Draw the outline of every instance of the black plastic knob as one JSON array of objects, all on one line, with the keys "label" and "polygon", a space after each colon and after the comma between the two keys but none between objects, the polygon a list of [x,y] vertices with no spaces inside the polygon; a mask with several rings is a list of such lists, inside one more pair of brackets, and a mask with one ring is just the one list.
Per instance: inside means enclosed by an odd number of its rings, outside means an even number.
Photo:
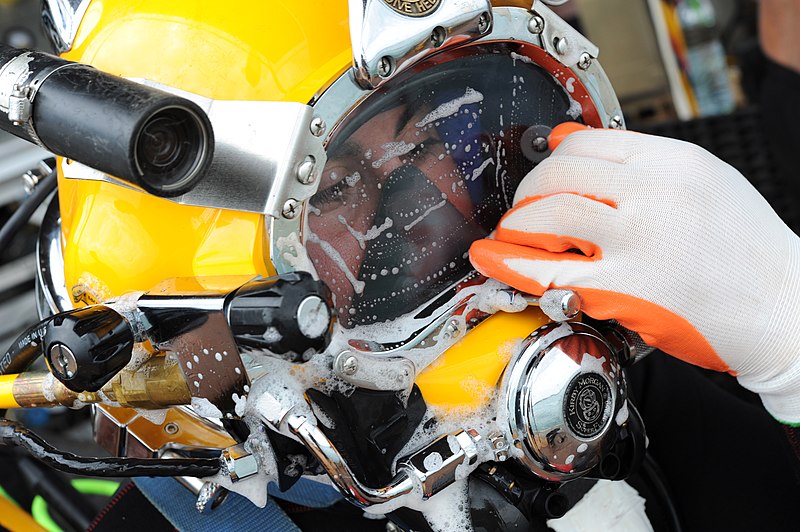
[{"label": "black plastic knob", "polygon": [[134,342],[134,335],[126,319],[112,308],[102,305],[96,305],[65,312],[55,315],[48,324],[44,338],[45,358],[52,374],[69,389],[78,392],[88,391],[93,392],[98,390],[115,376],[131,359]]},{"label": "black plastic knob", "polygon": [[227,304],[227,317],[237,345],[264,350],[287,358],[294,361],[306,361],[310,354],[324,350],[329,343],[332,318],[330,293],[325,285],[304,272],[295,272],[263,280],[252,281],[236,291]]}]

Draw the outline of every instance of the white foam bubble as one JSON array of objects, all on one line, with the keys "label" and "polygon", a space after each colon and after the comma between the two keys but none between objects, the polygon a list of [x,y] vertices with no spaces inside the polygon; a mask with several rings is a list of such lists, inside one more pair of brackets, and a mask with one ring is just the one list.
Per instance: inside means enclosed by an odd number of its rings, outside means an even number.
[{"label": "white foam bubble", "polygon": [[484,98],[483,94],[467,86],[464,95],[449,101],[441,104],[435,109],[429,113],[420,121],[414,125],[418,128],[422,128],[440,119],[457,114],[462,106],[470,104],[482,102]]},{"label": "white foam bubble", "polygon": [[223,417],[222,412],[206,398],[200,397],[192,397],[191,402],[191,406],[198,415],[209,418],[215,418],[219,419]]}]

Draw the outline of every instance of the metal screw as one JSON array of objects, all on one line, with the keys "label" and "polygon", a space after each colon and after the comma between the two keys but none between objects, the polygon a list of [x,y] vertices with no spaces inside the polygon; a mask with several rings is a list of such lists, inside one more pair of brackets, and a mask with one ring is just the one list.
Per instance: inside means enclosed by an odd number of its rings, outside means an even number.
[{"label": "metal screw", "polygon": [[77,370],[77,361],[73,352],[66,346],[59,343],[54,343],[49,351],[49,357],[52,365],[68,378],[70,378],[74,376]]},{"label": "metal screw", "polygon": [[24,190],[27,194],[31,194],[41,180],[52,172],[52,168],[44,161],[40,161],[35,169],[27,171],[22,177]]},{"label": "metal screw", "polygon": [[179,432],[179,428],[178,424],[171,422],[164,425],[164,431],[168,434],[173,435]]},{"label": "metal screw", "polygon": [[22,177],[24,190],[28,194],[30,194],[38,184],[41,178],[32,171],[27,171]]},{"label": "metal screw", "polygon": [[388,56],[384,56],[379,60],[378,67],[378,74],[382,77],[386,78],[392,73],[393,69],[393,62],[392,58]]},{"label": "metal screw", "polygon": [[537,136],[532,142],[532,146],[535,151],[542,153],[547,151],[549,146],[548,147],[548,142],[546,137],[541,136]]},{"label": "metal screw", "polygon": [[308,155],[298,167],[296,175],[298,181],[304,184],[310,184],[314,182],[315,178],[314,172],[316,160],[312,155]]},{"label": "metal screw", "polygon": [[351,356],[346,359],[342,365],[342,371],[347,375],[353,375],[357,372],[358,368],[358,362],[356,358]]},{"label": "metal screw", "polygon": [[488,437],[495,455],[495,460],[501,462],[508,459],[508,444],[502,434],[498,432],[490,433]]},{"label": "metal screw", "polygon": [[293,198],[289,198],[284,204],[282,210],[282,214],[284,218],[289,219],[293,219],[299,215],[300,211],[300,202]]},{"label": "metal screw", "polygon": [[618,115],[615,115],[610,118],[608,126],[613,129],[621,129],[623,126],[623,121],[622,117]]},{"label": "metal screw", "polygon": [[447,326],[447,332],[453,337],[454,337],[458,336],[459,332],[459,324],[458,320],[454,319],[451,319]]},{"label": "metal screw", "polygon": [[538,16],[539,15],[534,15],[528,22],[528,30],[532,33],[537,35],[543,33],[545,23],[542,17]]},{"label": "metal screw", "polygon": [[310,132],[316,137],[320,137],[325,133],[326,129],[326,124],[322,118],[318,117],[314,117],[311,122],[309,128],[310,126]]},{"label": "metal screw", "polygon": [[589,53],[584,52],[579,56],[578,66],[581,70],[585,70],[589,68],[593,61],[592,57]]},{"label": "metal screw", "polygon": [[480,33],[484,33],[488,30],[490,23],[489,17],[488,13],[484,12],[480,16],[478,23],[478,30]]},{"label": "metal screw", "polygon": [[553,45],[556,52],[561,55],[565,54],[567,52],[569,43],[566,37],[556,37],[553,41]]},{"label": "metal screw", "polygon": [[442,45],[446,37],[446,31],[442,26],[437,26],[432,32],[430,38],[431,42],[434,47],[438,47]]}]

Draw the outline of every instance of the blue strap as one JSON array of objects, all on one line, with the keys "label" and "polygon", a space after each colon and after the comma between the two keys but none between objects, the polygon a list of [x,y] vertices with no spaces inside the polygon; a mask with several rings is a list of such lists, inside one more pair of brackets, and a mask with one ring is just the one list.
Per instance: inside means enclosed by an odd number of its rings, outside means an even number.
[{"label": "blue strap", "polygon": [[[139,477],[134,482],[144,495],[172,525],[181,531],[202,532],[220,532],[259,529],[277,532],[299,532],[300,530],[270,496],[264,508],[259,508],[247,499],[235,493],[230,493],[223,504],[215,510],[202,515],[195,509],[195,497],[185,488],[170,478],[161,478]],[[291,489],[284,493],[279,492],[274,484],[270,484],[268,492],[272,495],[294,503],[316,508],[327,507],[341,500],[341,495],[329,486],[301,478]]]},{"label": "blue strap", "polygon": [[277,498],[300,505],[313,508],[326,508],[344,499],[343,497],[337,490],[330,486],[304,478],[300,478],[288,491],[282,492],[278,490],[277,484],[271,482],[268,487],[268,493]]}]

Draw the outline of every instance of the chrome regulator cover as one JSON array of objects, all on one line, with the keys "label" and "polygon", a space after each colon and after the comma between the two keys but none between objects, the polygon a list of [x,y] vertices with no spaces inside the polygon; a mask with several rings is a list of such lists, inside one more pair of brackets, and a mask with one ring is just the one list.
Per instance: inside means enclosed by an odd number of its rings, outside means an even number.
[{"label": "chrome regulator cover", "polygon": [[600,333],[585,324],[564,322],[549,324],[539,329],[526,339],[520,351],[512,360],[505,373],[501,387],[504,399],[501,407],[506,409],[498,418],[507,420],[504,430],[511,447],[511,455],[538,476],[551,481],[563,481],[583,475],[599,464],[603,456],[610,451],[617,440],[617,428],[626,418],[625,384],[614,351]]}]

